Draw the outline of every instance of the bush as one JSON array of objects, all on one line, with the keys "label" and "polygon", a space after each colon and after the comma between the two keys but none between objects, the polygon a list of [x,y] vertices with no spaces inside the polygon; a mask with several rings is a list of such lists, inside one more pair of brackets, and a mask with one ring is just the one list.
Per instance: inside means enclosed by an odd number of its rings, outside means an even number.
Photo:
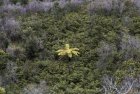
[{"label": "bush", "polygon": [[1,32],[0,35],[0,48],[2,49],[6,49],[7,48],[9,44],[9,40],[4,32]]},{"label": "bush", "polygon": [[41,52],[44,48],[41,40],[37,38],[33,38],[29,40],[26,45],[26,50],[25,48],[27,58],[32,60],[33,59],[34,59],[39,56],[39,52]]},{"label": "bush", "polygon": [[11,0],[9,1],[15,4],[19,2],[21,0]]},{"label": "bush", "polygon": [[21,4],[23,4],[24,5],[29,3],[29,0],[20,0]]}]

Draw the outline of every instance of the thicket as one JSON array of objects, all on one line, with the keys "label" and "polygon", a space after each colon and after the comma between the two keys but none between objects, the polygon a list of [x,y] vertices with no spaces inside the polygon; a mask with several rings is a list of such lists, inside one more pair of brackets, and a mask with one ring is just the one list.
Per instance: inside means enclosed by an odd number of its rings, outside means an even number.
[{"label": "thicket", "polygon": [[[92,0],[94,1],[86,0],[26,0],[4,0],[0,2],[0,72],[0,86],[5,88],[6,94],[136,94],[140,93],[140,24],[140,0]],[[69,44],[73,47],[77,47],[80,53],[79,56],[73,57],[71,59],[69,63],[67,58],[58,56],[56,51],[62,48],[65,44]]]}]

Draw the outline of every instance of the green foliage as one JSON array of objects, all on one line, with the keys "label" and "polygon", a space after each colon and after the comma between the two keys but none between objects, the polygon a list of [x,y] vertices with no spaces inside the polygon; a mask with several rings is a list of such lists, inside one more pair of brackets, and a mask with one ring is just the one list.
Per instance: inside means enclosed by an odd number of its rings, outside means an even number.
[{"label": "green foliage", "polygon": [[[18,31],[10,33],[10,34],[3,29],[2,21],[0,21],[0,50],[0,59],[0,69],[3,74],[1,76],[6,77],[6,69],[10,69],[11,64],[9,67],[6,62],[13,62],[18,65],[16,67],[15,77],[10,78],[15,80],[11,83],[2,82],[2,83],[6,89],[7,94],[19,94],[24,90],[22,89],[30,84],[34,83],[38,84],[41,80],[45,80],[47,84],[48,92],[51,94],[103,94],[102,82],[102,78],[106,75],[116,78],[117,82],[121,83],[123,79],[131,77],[137,78],[140,73],[139,56],[140,41],[139,37],[140,29],[140,18],[138,13],[130,2],[127,7],[121,13],[114,9],[107,12],[105,10],[91,13],[87,9],[88,2],[81,4],[70,3],[66,4],[64,8],[60,8],[58,1],[54,0],[52,1],[56,1],[53,7],[47,12],[30,13],[28,12],[23,15],[17,15],[9,14],[9,16],[3,18],[7,19],[12,16],[20,23],[20,28]],[[22,2],[22,4],[28,4],[29,0],[12,0],[13,3]],[[67,57],[70,57],[71,63],[67,63]],[[59,49],[65,44],[67,45],[63,49]],[[63,59],[59,58],[58,55],[65,57]],[[78,47],[74,48],[69,47],[69,43],[73,47]],[[4,14],[4,15],[8,12],[4,12],[0,17]],[[79,55],[77,57],[72,55]],[[21,6],[25,8],[25,5]],[[80,48],[80,54],[78,53]],[[127,36],[123,36],[126,34]]]},{"label": "green foliage", "polygon": [[135,61],[132,59],[122,62],[122,65],[116,70],[115,74],[114,74],[116,79],[118,80],[116,81],[122,81],[125,77],[130,78],[128,77],[132,78],[135,77],[133,78],[137,78],[139,75],[137,74],[140,74],[140,63],[136,61]]},{"label": "green foliage", "polygon": [[58,2],[55,2],[53,7],[51,11],[51,13],[54,18],[54,19],[59,20],[57,19],[61,19],[64,14],[62,11],[62,9],[60,7]]},{"label": "green foliage", "polygon": [[94,76],[94,71],[88,67],[84,67],[84,65],[79,62],[71,62],[71,71],[69,75],[67,67],[68,63],[56,61],[55,62],[49,61],[44,61],[42,62],[37,62],[37,66],[38,65],[40,69],[39,77],[43,77],[42,78],[47,80],[48,82],[48,86],[50,86],[50,92],[56,94],[60,94],[67,93],[74,94],[80,92],[83,94],[91,94],[95,93],[95,94],[100,92],[100,88],[98,87],[100,82],[99,83],[98,77],[96,78],[95,74]]},{"label": "green foliage", "polygon": [[21,4],[29,4],[27,3],[31,0],[20,0]]},{"label": "green foliage", "polygon": [[7,54],[2,50],[0,48],[0,56]]},{"label": "green foliage", "polygon": [[32,60],[32,59],[36,58],[43,49],[43,47],[42,43],[39,39],[35,38],[30,39],[27,43],[26,47],[25,51],[26,49],[26,54],[27,58]]},{"label": "green foliage", "polygon": [[0,35],[0,41],[1,45],[0,43],[0,48],[4,49],[8,47],[9,41],[9,40],[6,35],[5,33],[1,32]]},{"label": "green foliage", "polygon": [[27,5],[30,0],[10,0],[10,2],[13,2],[11,3],[16,4],[20,2],[20,3],[25,5],[26,3]]},{"label": "green foliage", "polygon": [[6,94],[5,88],[0,87],[0,94]]},{"label": "green foliage", "polygon": [[3,5],[3,1],[1,0],[0,2],[0,6]]},{"label": "green foliage", "polygon": [[21,0],[10,0],[11,2],[15,4]]},{"label": "green foliage", "polygon": [[132,18],[131,27],[129,27],[130,29],[130,33],[134,35],[139,35],[140,33],[140,17],[134,17]]}]

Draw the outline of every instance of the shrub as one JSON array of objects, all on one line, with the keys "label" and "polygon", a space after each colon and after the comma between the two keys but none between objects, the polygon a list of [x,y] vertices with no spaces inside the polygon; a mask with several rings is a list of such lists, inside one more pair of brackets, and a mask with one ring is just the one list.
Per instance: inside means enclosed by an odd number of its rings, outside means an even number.
[{"label": "shrub", "polygon": [[16,45],[9,45],[7,49],[6,50],[6,51],[10,56],[14,58],[23,59],[25,56],[24,52],[24,48],[21,47]]},{"label": "shrub", "polygon": [[11,0],[9,1],[15,4],[19,2],[19,0]]},{"label": "shrub", "polygon": [[0,48],[5,50],[8,46],[9,44],[9,40],[4,32],[0,32]]},{"label": "shrub", "polygon": [[23,93],[24,94],[33,94],[31,93],[36,94],[44,94],[48,93],[47,86],[46,87],[46,82],[44,81],[42,81],[38,84],[32,84],[26,85],[28,86],[24,88]]},{"label": "shrub", "polygon": [[124,53],[123,56],[125,57],[122,57],[126,60],[132,58],[136,60],[139,60],[140,55],[139,57],[140,49],[139,50],[140,46],[140,39],[138,37],[134,37],[127,34],[124,34],[124,35],[121,42],[120,46],[123,53]]},{"label": "shrub", "polygon": [[[88,6],[88,8],[89,12],[93,13],[97,13],[101,14],[110,15],[115,14],[116,16],[120,16],[131,9],[133,6],[132,7],[132,2],[128,0],[122,0],[124,1],[120,0],[95,0],[91,2]],[[130,7],[127,7],[128,6]]]},{"label": "shrub", "polygon": [[20,0],[21,4],[25,5],[29,3],[29,0]]},{"label": "shrub", "polygon": [[6,31],[10,33],[11,32],[13,32],[19,30],[20,26],[18,22],[13,18],[8,19],[10,18],[4,18],[4,22],[3,27],[4,25],[4,31]]},{"label": "shrub", "polygon": [[4,81],[3,79],[3,85],[5,85],[5,86],[13,83],[17,83],[18,80],[17,75],[16,73],[17,69],[18,68],[16,63],[11,61],[8,61],[6,64],[5,73],[4,71],[3,77]]},{"label": "shrub", "polygon": [[33,38],[31,39],[27,42],[25,51],[26,51],[27,58],[32,60],[33,59],[37,57],[38,55],[39,57],[39,52],[43,50],[44,48],[44,47],[41,40],[37,38]]}]

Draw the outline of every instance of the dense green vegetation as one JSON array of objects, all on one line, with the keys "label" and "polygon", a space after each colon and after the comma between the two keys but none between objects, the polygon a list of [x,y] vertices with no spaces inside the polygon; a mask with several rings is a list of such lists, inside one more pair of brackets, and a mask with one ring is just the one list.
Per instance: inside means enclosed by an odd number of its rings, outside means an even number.
[{"label": "dense green vegetation", "polygon": [[[79,3],[78,0],[74,0],[70,1],[65,4],[66,0],[60,2],[56,0],[53,0],[53,5],[48,5],[48,4],[52,4],[52,2],[47,4],[50,8],[44,9],[47,7],[41,7],[40,4],[44,3],[44,5],[48,1],[42,0],[35,1],[29,0],[10,0],[13,4],[9,7],[5,5],[5,2],[1,2],[0,19],[0,86],[5,88],[6,94],[139,94],[140,86],[140,17],[140,7],[136,3],[137,0],[134,3],[130,0],[117,0],[111,3],[111,0],[96,0],[90,1],[86,0],[82,0]],[[80,55],[72,57],[68,52],[68,56],[59,56],[56,51],[64,47],[65,44],[70,44],[71,48],[77,47],[79,53],[75,53]],[[20,1],[22,5],[17,5]],[[102,3],[105,2],[110,2],[108,3]]]}]

